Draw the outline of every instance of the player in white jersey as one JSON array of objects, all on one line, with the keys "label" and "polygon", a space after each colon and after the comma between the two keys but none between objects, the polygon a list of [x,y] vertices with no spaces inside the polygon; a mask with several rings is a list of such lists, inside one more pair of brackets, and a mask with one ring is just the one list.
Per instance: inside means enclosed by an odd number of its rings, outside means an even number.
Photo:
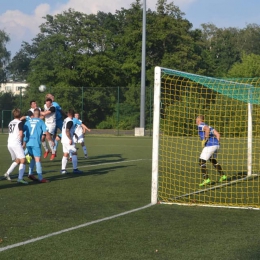
[{"label": "player in white jersey", "polygon": [[17,182],[20,183],[24,184],[28,184],[29,183],[23,180],[23,176],[25,171],[25,158],[24,151],[22,146],[23,140],[23,123],[20,119],[21,117],[21,113],[20,109],[15,108],[12,112],[14,119],[9,123],[8,127],[9,131],[8,142],[8,149],[12,158],[13,162],[10,167],[4,175],[5,176],[7,180],[11,180],[10,176],[9,176],[16,166],[19,164],[19,173]]},{"label": "player in white jersey", "polygon": [[27,116],[32,117],[33,117],[34,113],[34,111],[37,107],[40,111],[42,110],[38,107],[37,106],[37,102],[35,100],[31,100],[30,103],[30,108],[27,112]]},{"label": "player in white jersey", "polygon": [[84,135],[86,131],[90,131],[88,132],[92,131],[82,123],[82,120],[80,120],[80,115],[77,113],[75,113],[75,118],[79,120],[82,124],[81,125],[77,124],[76,123],[75,130],[73,138],[74,143],[80,143],[82,147],[84,154],[85,158],[88,158],[88,154],[87,149],[84,142]]},{"label": "player in white jersey", "polygon": [[63,174],[67,173],[66,168],[67,163],[69,154],[71,151],[72,155],[73,173],[82,173],[82,171],[78,170],[77,165],[78,161],[77,156],[77,151],[74,144],[73,139],[74,132],[73,119],[75,113],[74,110],[70,109],[67,114],[68,117],[64,120],[62,130],[62,137],[61,141],[63,148],[63,156],[62,161],[61,174]]},{"label": "player in white jersey", "polygon": [[[45,123],[48,131],[52,136],[54,138],[56,126],[56,110],[54,106],[52,104],[52,99],[48,98],[45,100],[44,111],[40,114],[45,117]],[[50,150],[47,147],[47,145],[45,141],[43,141],[42,144],[45,150],[44,156],[42,157],[46,158],[50,152],[51,149],[51,155],[50,160],[53,160],[55,157],[55,152],[54,148],[51,144],[51,142],[49,142],[49,144]]]}]

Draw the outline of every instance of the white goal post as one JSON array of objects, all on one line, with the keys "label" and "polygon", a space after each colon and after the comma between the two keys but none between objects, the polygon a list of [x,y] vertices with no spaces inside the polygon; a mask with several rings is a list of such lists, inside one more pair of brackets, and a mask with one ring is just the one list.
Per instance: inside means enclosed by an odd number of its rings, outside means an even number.
[{"label": "white goal post", "polygon": [[[255,149],[253,123],[253,105],[260,105],[260,92],[256,91],[253,85],[227,79],[217,79],[160,67],[155,67],[154,76],[153,131],[152,166],[151,195],[151,204],[161,203],[192,204],[215,206],[227,206],[231,207],[260,208],[259,189],[259,179],[260,164],[254,160],[260,153]],[[200,113],[209,113],[208,117],[213,119],[216,113],[216,102],[222,103],[221,115],[226,121],[227,126],[217,121],[217,125],[224,125],[224,144],[226,154],[221,156],[222,160],[231,160],[227,163],[232,165],[227,182],[220,184],[216,182],[207,187],[199,188],[197,184],[201,177],[199,165],[195,163],[200,149],[197,145],[198,136],[197,131],[192,125],[195,121],[195,114]],[[187,142],[191,143],[190,156],[187,152]],[[245,199],[246,194],[251,194],[254,199]],[[201,105],[203,100],[206,105],[208,110]],[[204,97],[202,101],[198,97],[198,93]],[[179,157],[185,157],[182,162],[175,162],[183,159]],[[236,167],[236,160],[240,162]],[[244,118],[247,125],[244,127]],[[260,113],[258,108],[255,113]],[[161,149],[161,145],[167,147]],[[236,127],[241,129],[232,130]],[[235,199],[238,194],[239,200]],[[185,132],[187,127],[189,132]],[[236,140],[240,141],[236,145]],[[242,173],[238,172],[240,168]],[[226,109],[223,104],[227,105]]]}]

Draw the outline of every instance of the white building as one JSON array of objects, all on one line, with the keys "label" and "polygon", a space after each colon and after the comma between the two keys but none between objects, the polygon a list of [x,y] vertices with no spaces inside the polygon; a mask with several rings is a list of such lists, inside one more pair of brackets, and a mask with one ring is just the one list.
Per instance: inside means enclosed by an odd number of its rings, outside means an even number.
[{"label": "white building", "polygon": [[28,86],[29,84],[25,82],[17,82],[13,81],[9,81],[5,83],[1,83],[0,86],[0,91],[3,92],[11,92],[15,95],[20,95],[20,90],[23,93]]}]

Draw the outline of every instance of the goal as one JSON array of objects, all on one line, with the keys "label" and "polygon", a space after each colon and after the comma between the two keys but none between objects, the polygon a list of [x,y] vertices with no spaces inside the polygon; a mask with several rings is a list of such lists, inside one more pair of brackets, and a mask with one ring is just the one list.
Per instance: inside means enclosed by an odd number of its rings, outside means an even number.
[{"label": "goal", "polygon": [[[260,209],[260,105],[260,89],[256,85],[257,79],[221,79],[202,76],[160,67],[156,67],[154,77],[154,98],[152,178],[151,203],[172,203],[189,205],[193,204],[206,206]],[[204,186],[198,186],[203,180],[199,163],[199,157],[202,149],[195,120],[198,115],[204,115],[206,124],[210,125],[221,134],[221,142],[217,157],[227,178],[224,182],[219,182],[219,174],[210,162],[207,162],[207,169],[211,182]]]}]

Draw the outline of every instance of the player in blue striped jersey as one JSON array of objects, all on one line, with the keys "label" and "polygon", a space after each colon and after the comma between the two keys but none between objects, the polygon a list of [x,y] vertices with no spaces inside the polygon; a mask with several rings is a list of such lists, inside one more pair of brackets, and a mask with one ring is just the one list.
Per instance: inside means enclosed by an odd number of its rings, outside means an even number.
[{"label": "player in blue striped jersey", "polygon": [[213,165],[220,175],[219,183],[227,179],[226,175],[224,173],[220,164],[216,161],[218,151],[220,146],[220,135],[218,131],[212,127],[206,124],[205,124],[203,115],[199,115],[196,119],[196,123],[198,127],[198,132],[202,145],[203,150],[202,151],[199,158],[199,164],[201,168],[201,172],[203,176],[203,182],[199,185],[202,186],[207,185],[211,182],[208,176],[208,174],[206,166],[206,162],[209,160]]}]

